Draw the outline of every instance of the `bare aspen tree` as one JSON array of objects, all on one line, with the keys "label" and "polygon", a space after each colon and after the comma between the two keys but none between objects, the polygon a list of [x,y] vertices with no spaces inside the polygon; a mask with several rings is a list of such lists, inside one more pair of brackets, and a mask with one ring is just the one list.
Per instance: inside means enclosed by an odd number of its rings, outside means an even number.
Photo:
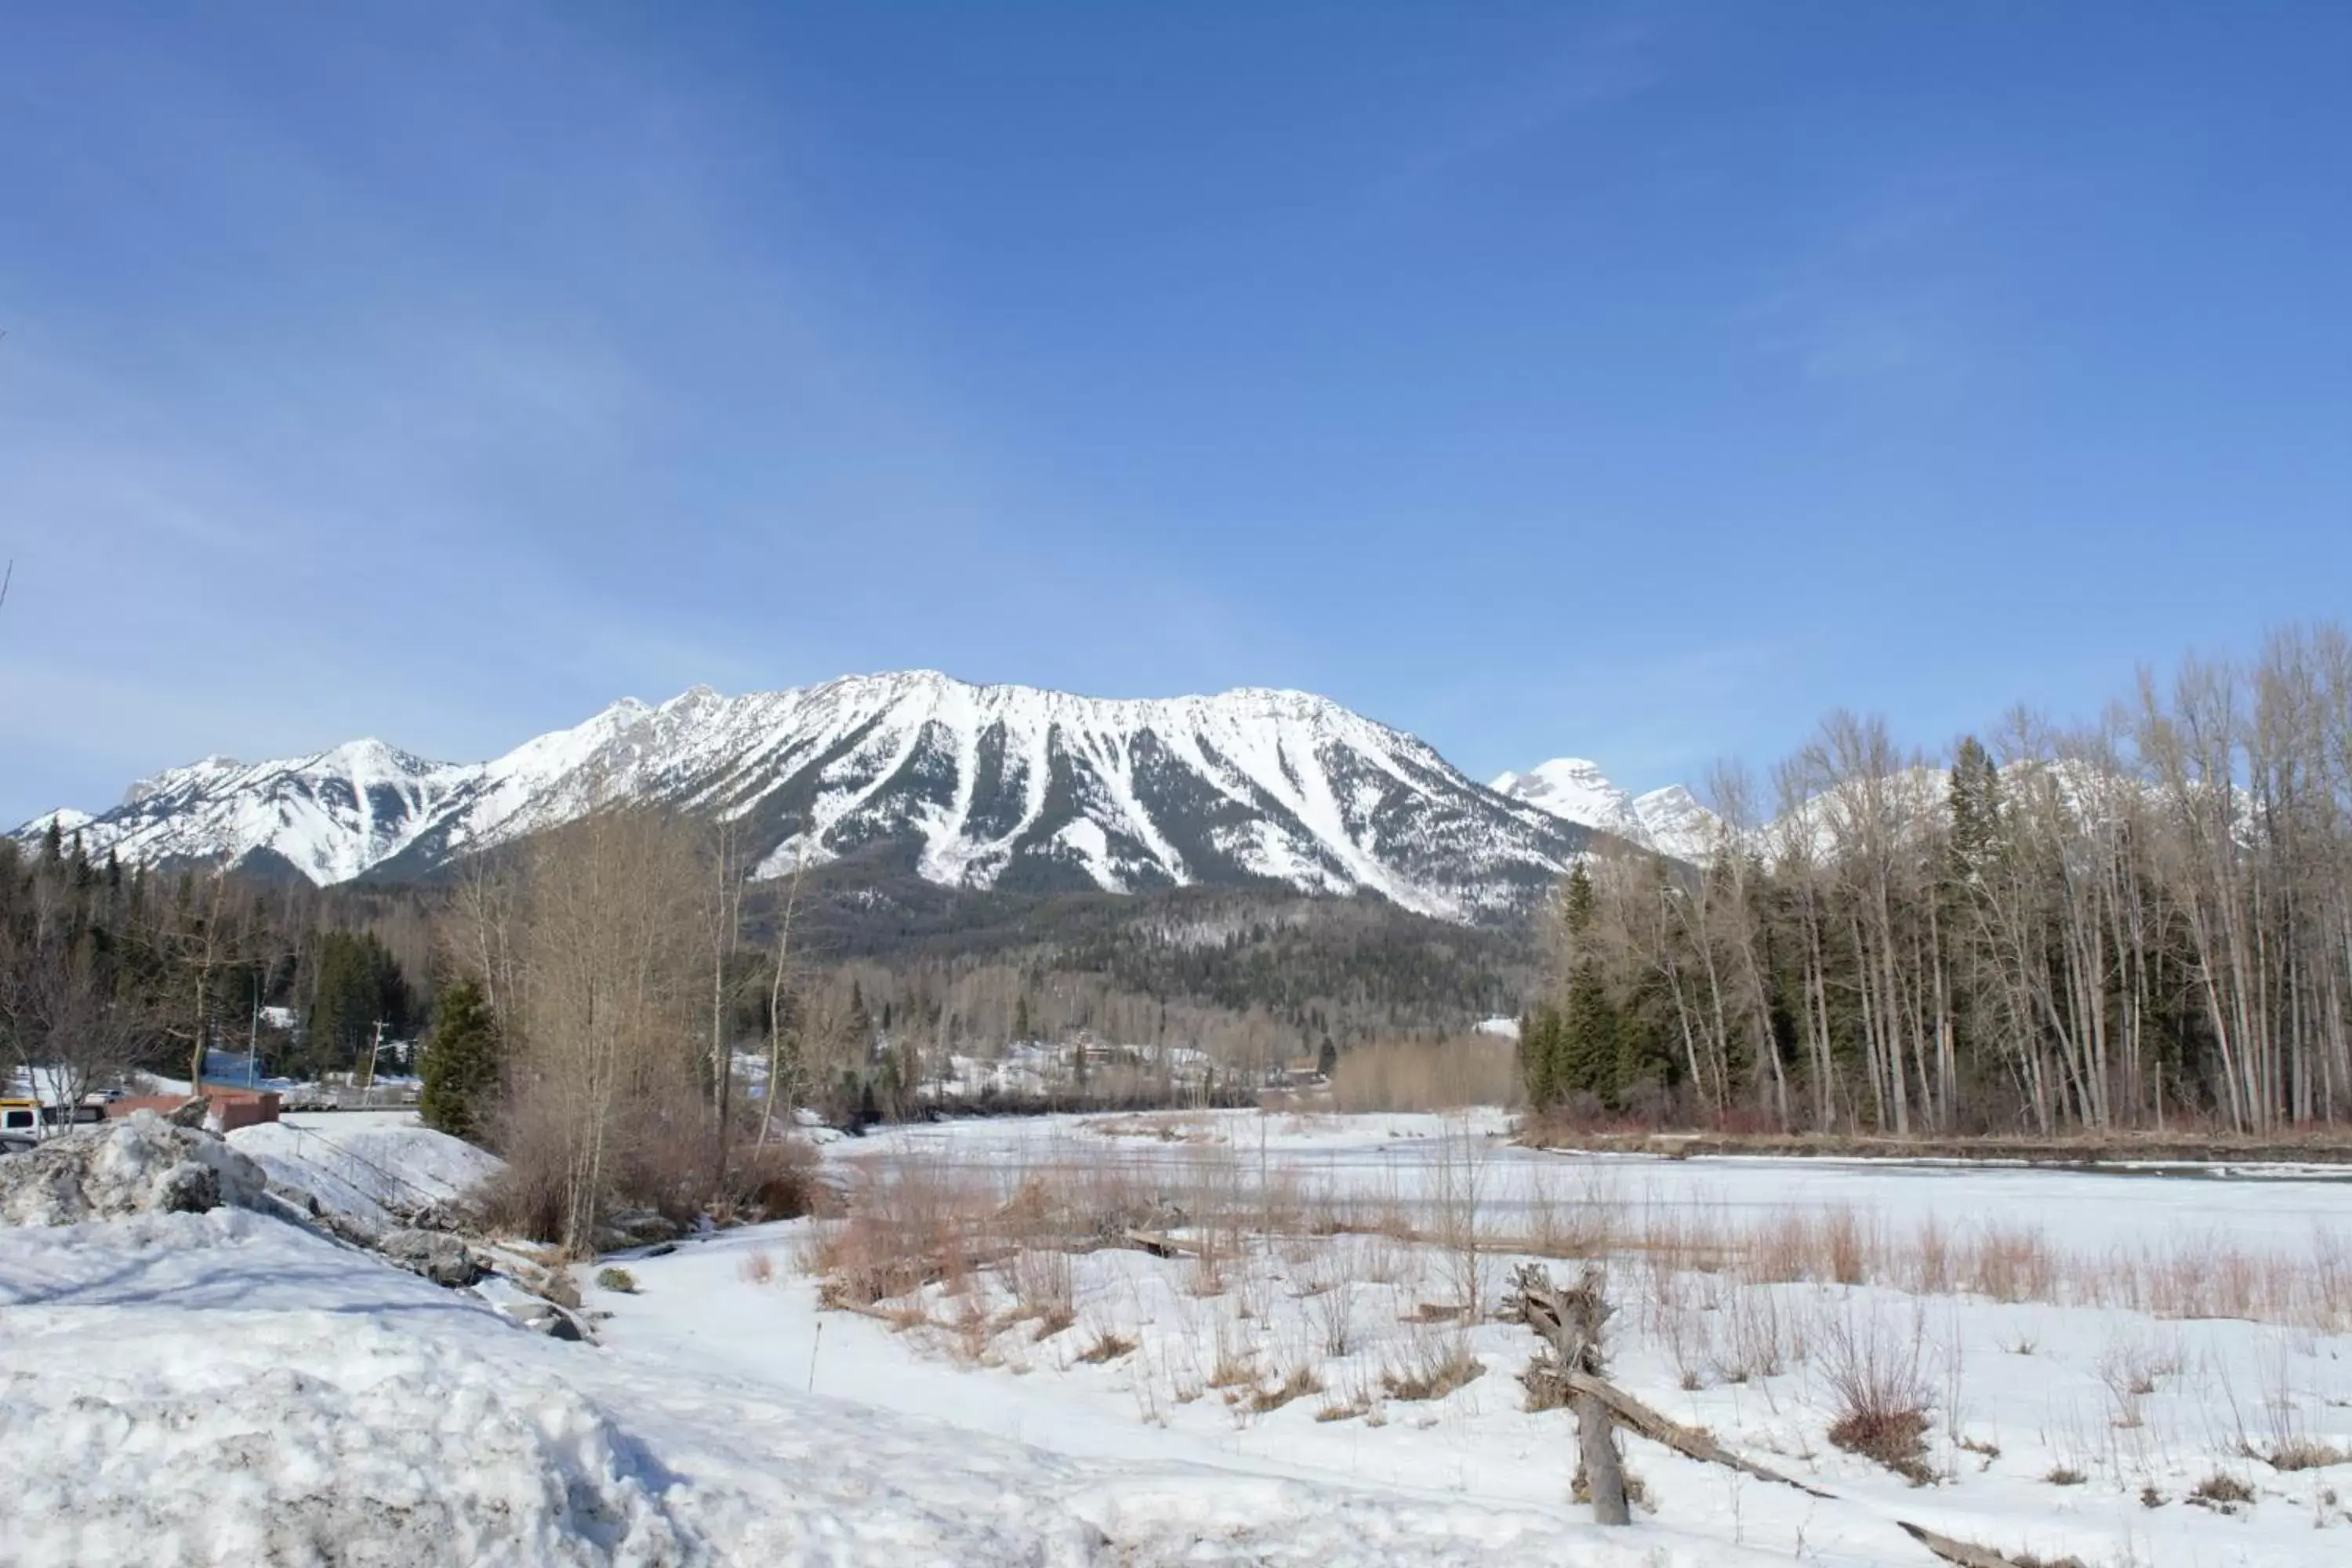
[{"label": "bare aspen tree", "polygon": [[2042,1132],[2160,1123],[2171,1109],[2208,1110],[2233,1131],[2253,1134],[2352,1115],[2352,641],[2332,626],[2279,631],[2252,662],[2185,659],[2168,681],[2144,674],[2134,703],[2071,731],[2012,714],[1988,748],[1965,739],[1941,764],[1895,747],[1882,721],[1832,713],[1811,743],[1775,773],[1776,813],[1758,825],[1744,778],[1727,771],[1712,784],[1727,837],[1705,866],[1674,868],[1622,853],[1589,857],[1593,925],[1580,951],[1605,952],[1609,999],[1650,1061],[1671,1060],[1699,1109],[1714,1113],[1745,1094],[1780,1117],[1827,1127],[1846,1117],[1894,1133],[2021,1124]]},{"label": "bare aspen tree", "polygon": [[723,1183],[727,1168],[731,1126],[734,1070],[730,1027],[733,998],[729,987],[729,966],[740,939],[744,875],[740,829],[732,818],[723,816],[713,826],[708,845],[710,881],[706,894],[709,928],[710,975],[709,1068],[711,1100],[716,1117],[716,1157],[719,1179]]},{"label": "bare aspen tree", "polygon": [[562,1147],[564,1245],[575,1257],[592,1254],[614,1142],[696,1077],[689,976],[697,966],[691,935],[699,887],[691,838],[681,826],[653,807],[601,809],[534,842],[527,864],[529,922],[523,932],[524,1033],[534,1092],[556,1111],[555,1131]]}]

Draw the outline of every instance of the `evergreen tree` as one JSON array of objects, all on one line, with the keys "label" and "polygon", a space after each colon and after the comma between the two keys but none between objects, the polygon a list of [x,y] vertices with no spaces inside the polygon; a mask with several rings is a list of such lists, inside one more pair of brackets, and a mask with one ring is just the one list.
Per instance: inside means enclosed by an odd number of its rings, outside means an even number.
[{"label": "evergreen tree", "polygon": [[1987,749],[1972,736],[1960,741],[1950,773],[1948,795],[1951,820],[1950,843],[1955,878],[1964,883],[1975,883],[1989,864],[1995,850],[2000,830],[1999,773]]},{"label": "evergreen tree", "polygon": [[502,1077],[502,1052],[496,1021],[478,984],[467,980],[445,988],[436,999],[421,1067],[423,1084],[419,1110],[426,1125],[467,1141],[479,1141]]},{"label": "evergreen tree", "polygon": [[306,1026],[306,1055],[313,1071],[351,1068],[365,1059],[381,1022],[389,1039],[406,1033],[406,986],[396,962],[373,935],[331,931],[320,940],[311,1008]]},{"label": "evergreen tree", "polygon": [[1557,1008],[1548,1004],[1531,1009],[1521,1020],[1519,1052],[1522,1080],[1530,1107],[1539,1111],[1549,1108],[1560,1099],[1564,1089],[1560,1080],[1560,1016]]},{"label": "evergreen tree", "polygon": [[1553,1075],[1559,1093],[1588,1095],[1606,1105],[1614,1105],[1622,1087],[1622,1031],[1590,940],[1595,915],[1594,889],[1581,862],[1571,870],[1564,899],[1563,920],[1569,941],[1570,959],[1570,975],[1555,1037]]},{"label": "evergreen tree", "polygon": [[862,990],[854,981],[846,1026],[849,1036],[856,1044],[861,1060],[870,1057],[875,1041],[876,1032],[874,1021],[862,994]]}]

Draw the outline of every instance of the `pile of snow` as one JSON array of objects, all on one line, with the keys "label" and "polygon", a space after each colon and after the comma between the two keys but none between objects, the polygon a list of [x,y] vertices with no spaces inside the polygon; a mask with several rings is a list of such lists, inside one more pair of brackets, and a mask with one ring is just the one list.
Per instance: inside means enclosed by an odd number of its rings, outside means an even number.
[{"label": "pile of snow", "polygon": [[51,1232],[12,1246],[0,1272],[0,1300],[19,1331],[0,1352],[0,1471],[10,1478],[0,1515],[9,1561],[66,1563],[679,1563],[695,1544],[662,1507],[663,1476],[591,1401],[544,1371],[526,1372],[483,1354],[481,1342],[520,1338],[479,1310],[457,1310],[475,1331],[446,1331],[453,1298],[266,1216],[224,1210],[205,1215],[164,1215]]},{"label": "pile of snow", "polygon": [[372,1237],[406,1224],[422,1211],[462,1200],[505,1167],[499,1158],[463,1141],[423,1126],[411,1112],[324,1114],[246,1127],[230,1134],[229,1142],[265,1171],[269,1184],[311,1212],[333,1217],[348,1229]]},{"label": "pile of snow", "polygon": [[267,1182],[260,1167],[212,1133],[174,1126],[150,1111],[141,1111],[121,1121],[68,1131],[47,1140],[33,1151],[0,1160],[0,1221],[17,1226],[69,1226],[98,1218],[160,1212],[202,1213],[223,1204],[250,1207],[262,1201]]}]

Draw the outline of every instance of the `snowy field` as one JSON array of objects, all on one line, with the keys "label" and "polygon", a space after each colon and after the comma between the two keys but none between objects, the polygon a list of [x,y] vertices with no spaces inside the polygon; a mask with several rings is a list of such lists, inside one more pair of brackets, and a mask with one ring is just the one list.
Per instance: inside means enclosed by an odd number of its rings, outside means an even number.
[{"label": "snowy field", "polygon": [[[584,1289],[601,1343],[563,1343],[517,1329],[479,1293],[440,1289],[328,1235],[258,1213],[154,1214],[0,1237],[0,1563],[1932,1563],[1898,1520],[2033,1561],[2111,1568],[2352,1562],[2352,1522],[2338,1498],[2352,1418],[2352,1188],[2295,1172],[2244,1180],[1818,1162],[1591,1160],[1511,1149],[1496,1119],[1223,1115],[962,1122],[894,1131],[826,1148],[852,1216],[738,1229],[624,1259],[635,1290]],[[1616,1303],[1611,1375],[1644,1402],[1833,1497],[1819,1499],[1625,1438],[1648,1500],[1629,1530],[1599,1531],[1569,1495],[1573,1422],[1523,1407],[1529,1331],[1493,1318],[1515,1265],[1536,1254],[1561,1278],[1602,1252]],[[471,1179],[460,1155],[394,1114],[310,1117],[231,1143],[345,1218],[393,1214]],[[1828,1441],[1840,1376],[1865,1359],[1906,1376],[1927,1412],[1916,1483]],[[816,1277],[890,1229],[952,1237],[968,1266],[823,1310]],[[1141,1216],[1181,1251],[1047,1247],[1046,1194]]]}]

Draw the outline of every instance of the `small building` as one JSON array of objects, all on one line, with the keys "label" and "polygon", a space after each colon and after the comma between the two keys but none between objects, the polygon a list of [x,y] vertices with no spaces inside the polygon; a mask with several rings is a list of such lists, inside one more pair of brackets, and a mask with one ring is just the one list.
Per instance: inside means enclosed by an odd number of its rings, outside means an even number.
[{"label": "small building", "polygon": [[[278,1092],[219,1085],[206,1085],[203,1092],[212,1101],[206,1122],[225,1134],[244,1127],[279,1121],[281,1099]],[[165,1114],[186,1103],[187,1095],[144,1095],[121,1098],[109,1102],[104,1109],[109,1118],[120,1118],[142,1110]]]}]

